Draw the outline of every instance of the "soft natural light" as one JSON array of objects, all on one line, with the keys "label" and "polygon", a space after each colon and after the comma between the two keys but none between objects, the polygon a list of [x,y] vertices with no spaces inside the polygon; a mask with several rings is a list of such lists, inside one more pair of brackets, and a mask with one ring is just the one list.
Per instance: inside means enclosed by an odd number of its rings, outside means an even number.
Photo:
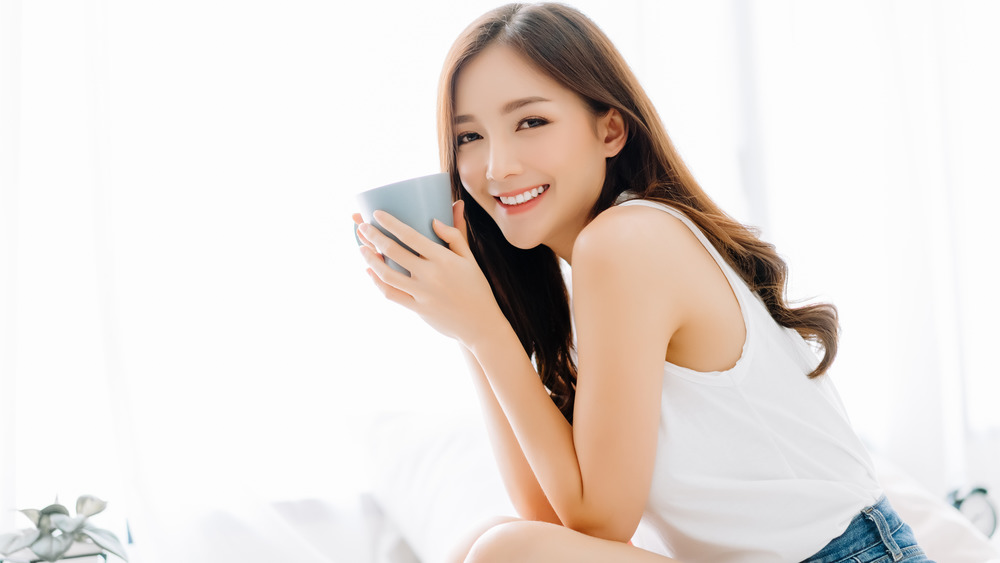
[{"label": "soft natural light", "polygon": [[[123,535],[127,517],[139,545],[148,540],[144,561],[166,563],[171,534],[187,534],[216,514],[251,504],[302,498],[351,499],[367,487],[366,442],[371,423],[389,412],[476,412],[477,405],[456,344],[434,333],[412,314],[384,300],[368,280],[351,230],[354,192],[439,169],[434,111],[439,70],[451,41],[470,20],[498,3],[484,0],[380,3],[307,0],[265,3],[207,0],[158,3],[67,1],[0,3],[0,507],[0,532],[27,524],[13,511],[91,493],[111,501],[103,524]],[[998,77],[998,4],[985,2],[758,3],[716,0],[696,3],[572,1],[611,35],[651,95],[679,151],[707,191],[736,218],[757,226],[789,261],[791,298],[830,300],[840,307],[844,333],[834,376],[859,433],[937,494],[964,483],[972,474],[1000,489],[1000,466],[967,449],[966,435],[995,436],[1000,429],[1000,388],[991,351],[999,337],[993,216],[1000,207]]]}]

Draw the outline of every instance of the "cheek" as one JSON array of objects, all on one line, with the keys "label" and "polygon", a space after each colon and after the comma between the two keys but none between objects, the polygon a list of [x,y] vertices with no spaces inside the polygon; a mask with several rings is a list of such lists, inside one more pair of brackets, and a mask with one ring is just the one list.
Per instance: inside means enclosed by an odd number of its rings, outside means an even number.
[{"label": "cheek", "polygon": [[572,174],[578,181],[593,182],[599,185],[603,184],[603,177],[606,167],[606,159],[602,151],[602,145],[596,141],[593,132],[586,130],[580,130],[577,134],[571,135],[564,139],[562,145],[564,149],[550,154],[551,162],[558,162],[558,166]]},{"label": "cheek", "polygon": [[472,171],[474,167],[468,155],[464,153],[459,153],[456,158],[456,167],[460,177],[465,184],[472,179]]},{"label": "cheek", "polygon": [[478,158],[474,151],[466,151],[457,155],[456,162],[456,167],[461,181],[466,190],[478,200],[485,192],[486,176],[486,167],[485,162]]}]

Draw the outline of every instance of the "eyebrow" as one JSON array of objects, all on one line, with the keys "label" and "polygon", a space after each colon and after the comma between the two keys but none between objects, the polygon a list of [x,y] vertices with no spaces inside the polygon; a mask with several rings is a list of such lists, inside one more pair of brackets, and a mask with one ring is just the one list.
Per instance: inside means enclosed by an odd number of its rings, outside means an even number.
[{"label": "eyebrow", "polygon": [[[501,115],[506,115],[515,111],[520,108],[533,103],[543,102],[547,102],[551,100],[538,96],[529,96],[531,97],[522,98],[511,101],[504,105],[501,110]],[[473,120],[473,116],[469,115],[459,115],[454,118],[454,123],[457,124],[465,123]]]}]

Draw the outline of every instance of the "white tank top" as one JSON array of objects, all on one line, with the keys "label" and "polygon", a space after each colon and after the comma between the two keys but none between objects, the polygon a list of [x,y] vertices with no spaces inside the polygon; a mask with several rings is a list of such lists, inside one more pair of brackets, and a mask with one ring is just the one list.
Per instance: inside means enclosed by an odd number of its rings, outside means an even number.
[{"label": "white tank top", "polygon": [[690,563],[732,563],[797,562],[812,555],[846,530],[851,519],[867,506],[874,504],[883,493],[870,457],[851,426],[839,395],[828,375],[813,379],[807,377],[819,360],[797,331],[781,327],[772,318],[760,298],[747,286],[691,220],[672,207],[646,200],[631,200],[620,205],[641,205],[660,209],[680,219],[697,236],[725,274],[739,302],[747,332],[741,357],[733,368],[720,372],[697,372],[665,361],[656,462],[649,498],[633,544]]}]

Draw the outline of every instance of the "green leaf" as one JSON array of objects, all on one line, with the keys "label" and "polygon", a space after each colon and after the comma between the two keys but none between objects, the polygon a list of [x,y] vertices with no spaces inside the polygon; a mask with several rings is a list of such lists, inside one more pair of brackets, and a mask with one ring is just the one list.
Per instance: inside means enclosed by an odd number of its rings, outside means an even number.
[{"label": "green leaf", "polygon": [[102,511],[107,507],[107,502],[102,500],[97,497],[90,495],[81,495],[78,499],[76,505],[76,511],[78,515],[86,516],[89,517]]},{"label": "green leaf", "polygon": [[34,529],[30,529],[20,533],[9,533],[0,535],[0,555],[6,556],[14,553],[29,546],[36,541],[41,534],[40,530]]},{"label": "green leaf", "polygon": [[52,535],[50,534],[42,534],[30,547],[31,551],[41,558],[46,561],[52,562],[60,559],[73,544],[74,540],[73,536],[69,534]]},{"label": "green leaf", "polygon": [[84,524],[83,529],[79,532],[89,537],[99,546],[127,562],[128,559],[124,548],[115,534],[109,531],[99,528],[88,522]]},{"label": "green leaf", "polygon": [[40,518],[40,514],[39,510],[33,509],[25,509],[19,511],[26,515],[34,526],[38,527]]},{"label": "green leaf", "polygon": [[84,516],[71,517],[59,514],[54,514],[50,516],[52,526],[64,532],[72,535],[82,528],[88,517]]}]

